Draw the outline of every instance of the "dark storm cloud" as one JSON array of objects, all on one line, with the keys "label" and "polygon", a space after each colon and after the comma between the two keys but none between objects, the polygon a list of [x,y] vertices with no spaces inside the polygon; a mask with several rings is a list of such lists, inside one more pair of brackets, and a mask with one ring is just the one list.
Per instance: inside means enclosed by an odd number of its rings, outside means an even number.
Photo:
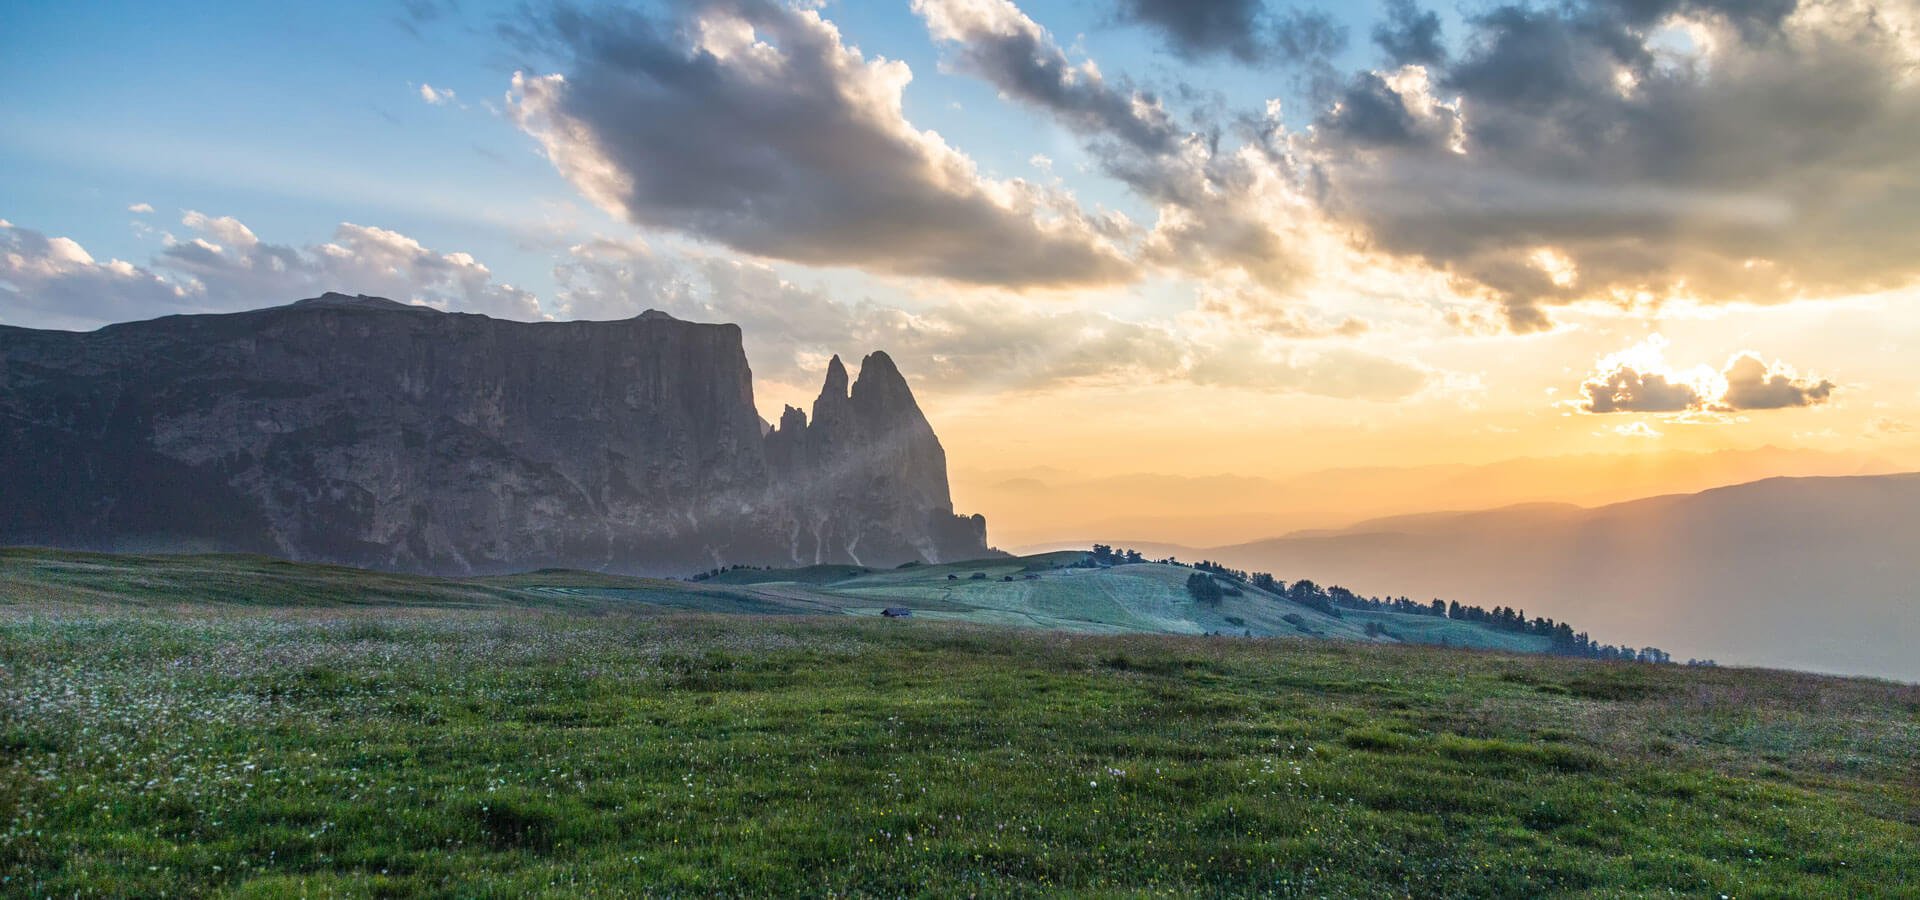
[{"label": "dark storm cloud", "polygon": [[1270,10],[1262,0],[1119,0],[1119,17],[1124,21],[1146,26],[1158,32],[1171,50],[1190,60],[1222,55],[1249,64],[1277,62],[1311,63],[1325,60],[1343,50],[1347,39],[1346,30],[1323,12],[1302,9]]},{"label": "dark storm cloud", "polygon": [[[1547,327],[1550,306],[1584,299],[1646,303],[1682,296],[1700,300],[1764,302],[1900,286],[1920,276],[1909,237],[1920,230],[1920,82],[1911,76],[1920,53],[1913,27],[1865,4],[1668,0],[1596,0],[1548,7],[1500,6],[1475,17],[1458,58],[1407,50],[1400,37],[1423,16],[1407,6],[1391,10],[1385,47],[1402,62],[1426,57],[1426,68],[1357,75],[1322,116],[1307,143],[1326,210],[1365,229],[1371,247],[1423,260],[1500,299],[1515,331]],[[1544,247],[1571,263],[1559,278],[1533,263]]]},{"label": "dark storm cloud", "polygon": [[[971,159],[905,120],[900,103],[911,72],[900,62],[866,59],[815,11],[753,0],[705,0],[677,4],[671,21],[617,8],[587,13],[564,8],[517,31],[520,42],[564,59],[563,75],[516,76],[512,112],[521,127],[541,140],[551,160],[589,199],[637,224],[673,229],[757,255],[819,265],[850,265],[874,271],[1016,287],[1108,283],[1133,277],[1132,267],[1103,237],[1112,224],[1092,219],[1060,190],[1018,180],[995,181],[981,177]],[[1090,116],[1118,115],[1114,110],[1088,110]]]},{"label": "dark storm cloud", "polygon": [[1393,65],[1416,64],[1433,65],[1444,61],[1446,52],[1441,40],[1441,22],[1436,12],[1419,8],[1413,0],[1388,0],[1386,20],[1373,28],[1371,38]]},{"label": "dark storm cloud", "polygon": [[1356,75],[1341,96],[1337,107],[1321,118],[1318,124],[1321,132],[1354,143],[1374,147],[1411,146],[1436,142],[1441,135],[1420,133],[1419,122],[1407,108],[1400,94],[1377,73],[1368,72]]}]

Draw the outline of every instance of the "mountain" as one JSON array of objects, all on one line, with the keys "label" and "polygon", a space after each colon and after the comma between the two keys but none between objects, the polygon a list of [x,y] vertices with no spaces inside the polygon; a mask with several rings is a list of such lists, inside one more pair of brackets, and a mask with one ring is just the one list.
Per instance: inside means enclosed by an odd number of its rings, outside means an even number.
[{"label": "mountain", "polygon": [[944,451],[894,362],[881,351],[862,360],[860,374],[848,389],[846,368],[837,356],[832,359],[809,425],[802,410],[786,406],[778,426],[765,436],[766,455],[776,482],[786,487],[798,518],[790,532],[786,560],[819,563],[862,558],[881,566],[913,559],[930,562],[981,557],[985,553],[984,518],[953,517]]},{"label": "mountain", "polygon": [[554,566],[633,572],[676,572],[719,565],[847,562],[880,565],[977,557],[986,554],[984,518],[953,515],[943,450],[898,369],[882,352],[868,356],[850,392],[841,360],[833,359],[811,424],[794,410],[770,433],[755,410],[751,375],[737,326],[682,322],[657,311],[617,322],[520,323],[404,305],[380,298],[331,294],[285,306],[228,315],[176,316],[76,333],[0,327],[0,455],[9,476],[0,481],[0,543],[115,550],[221,550],[430,573],[477,573]]},{"label": "mountain", "polygon": [[1338,528],[1380,517],[1444,509],[1487,509],[1526,502],[1551,501],[1590,507],[1664,494],[1687,493],[1778,477],[1894,474],[1920,466],[1911,448],[1882,448],[1884,454],[1765,446],[1707,452],[1588,454],[1510,459],[1482,464],[1344,468],[1275,477],[1223,475],[1188,476],[1142,473],[1093,477],[1060,470],[955,471],[955,486],[969,507],[984,512],[997,523],[996,535],[1001,545],[1031,551],[1061,546],[1085,547],[1091,540],[1123,535],[1200,547],[1236,543],[1307,528]]},{"label": "mountain", "polygon": [[1336,531],[1306,532],[1245,544],[1178,552],[1182,558],[1207,557],[1239,567],[1345,586],[1363,594],[1447,599],[1487,607],[1502,605],[1573,622],[1608,640],[1661,646],[1678,657],[1920,680],[1920,522],[1920,473],[1874,476],[1771,479],[1692,494],[1663,496],[1593,508],[1546,504],[1376,520]]}]

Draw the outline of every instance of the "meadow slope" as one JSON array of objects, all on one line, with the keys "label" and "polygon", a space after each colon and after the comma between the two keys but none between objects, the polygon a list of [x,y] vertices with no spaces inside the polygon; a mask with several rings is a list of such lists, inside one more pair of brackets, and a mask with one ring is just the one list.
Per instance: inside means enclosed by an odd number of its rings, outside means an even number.
[{"label": "meadow slope", "polygon": [[511,579],[461,601],[322,583],[301,603],[197,602],[158,577],[146,585],[45,596],[0,589],[0,895],[457,896],[711,894],[1474,896],[1596,895],[1881,896],[1909,891],[1920,854],[1920,689],[1881,682],[1762,671],[1651,666],[1347,641],[1073,633],[855,616],[721,616],[520,588]]}]

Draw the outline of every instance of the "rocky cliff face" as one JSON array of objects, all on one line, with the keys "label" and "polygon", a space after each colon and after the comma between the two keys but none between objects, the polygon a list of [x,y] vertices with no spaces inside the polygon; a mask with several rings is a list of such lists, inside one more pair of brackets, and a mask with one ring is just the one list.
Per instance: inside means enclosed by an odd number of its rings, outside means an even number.
[{"label": "rocky cliff face", "polygon": [[482,572],[553,566],[678,573],[715,565],[850,562],[879,565],[984,555],[984,522],[952,515],[942,449],[896,369],[881,353],[869,358],[850,393],[837,359],[811,425],[788,416],[769,433],[755,411],[750,373],[737,326],[687,323],[654,312],[621,322],[517,323],[333,294],[289,306],[230,315],[173,317],[79,333],[0,329],[0,542],[118,550],[231,550],[415,571]]},{"label": "rocky cliff face", "polygon": [[[896,366],[884,352],[876,352],[863,359],[860,375],[849,390],[846,370],[838,356],[832,358],[822,391],[814,403],[811,425],[802,411],[787,406],[776,429],[767,435],[767,457],[778,483],[793,487],[794,508],[799,511],[789,555],[821,563],[838,559],[940,559],[943,546],[978,547],[985,544],[985,518],[954,516],[948,488],[944,451]],[[861,510],[859,515],[844,515],[845,510]]]}]

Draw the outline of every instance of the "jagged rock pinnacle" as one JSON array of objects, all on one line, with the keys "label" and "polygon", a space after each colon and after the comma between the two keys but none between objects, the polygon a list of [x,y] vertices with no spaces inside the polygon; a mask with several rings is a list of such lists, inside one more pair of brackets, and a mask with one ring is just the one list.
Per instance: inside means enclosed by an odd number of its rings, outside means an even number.
[{"label": "jagged rock pinnacle", "polygon": [[836,398],[846,398],[849,394],[849,377],[846,369],[840,357],[836,354],[831,359],[820,396],[824,399],[830,396]]},{"label": "jagged rock pinnacle", "polygon": [[889,356],[880,350],[863,358],[860,374],[851,391],[851,400],[857,409],[883,411],[889,414],[918,417],[919,410],[907,382]]}]

